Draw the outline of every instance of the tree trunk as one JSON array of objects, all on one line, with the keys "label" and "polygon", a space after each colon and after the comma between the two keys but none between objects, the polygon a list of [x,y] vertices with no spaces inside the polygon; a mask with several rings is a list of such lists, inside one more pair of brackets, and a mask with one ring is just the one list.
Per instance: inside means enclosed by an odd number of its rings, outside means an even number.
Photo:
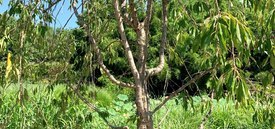
[{"label": "tree trunk", "polygon": [[153,129],[153,120],[152,115],[150,111],[149,104],[149,99],[148,94],[146,88],[147,90],[146,85],[143,85],[147,83],[138,83],[141,85],[135,85],[137,86],[136,91],[136,101],[135,101],[137,108],[137,114],[138,118],[137,123],[137,128],[140,129]]},{"label": "tree trunk", "polygon": [[136,92],[135,90],[136,96],[136,101],[138,117],[137,126],[138,129],[153,129],[153,123],[152,116],[150,111],[150,107],[149,101],[150,101],[147,88],[146,74],[145,69],[146,71],[147,50],[148,42],[148,32],[150,31],[146,31],[146,29],[143,23],[141,23],[137,29],[136,34],[137,32],[137,43],[139,46],[138,68],[139,78],[136,78]]}]

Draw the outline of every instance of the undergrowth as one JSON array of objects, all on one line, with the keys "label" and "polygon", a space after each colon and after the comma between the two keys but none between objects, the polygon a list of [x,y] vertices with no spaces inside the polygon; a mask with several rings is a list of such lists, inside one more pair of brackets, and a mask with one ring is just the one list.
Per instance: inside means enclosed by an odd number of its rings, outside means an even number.
[{"label": "undergrowth", "polygon": [[[81,94],[90,100],[89,101],[97,105],[104,114],[99,114],[89,109],[74,93],[70,88],[64,85],[57,85],[52,89],[47,88],[47,86],[40,84],[23,84],[27,87],[23,103],[19,103],[17,85],[11,85],[7,88],[2,90],[0,98],[0,128],[8,128],[12,129],[17,128],[50,128],[72,128],[81,129],[85,128],[102,129],[108,128],[101,118],[104,117],[111,123],[118,126],[127,125],[131,128],[135,128],[136,122],[134,100],[131,96],[131,92],[118,90],[115,92],[106,88],[100,88],[93,86],[87,86],[82,90]],[[154,127],[162,129],[189,129],[198,128],[200,125],[202,120],[209,108],[205,108],[205,103],[203,103],[203,97],[197,96],[188,101],[193,104],[184,105],[184,100],[181,98],[177,98],[168,102],[165,106],[154,115]],[[213,100],[213,112],[207,120],[205,127],[211,129],[215,129],[219,128],[230,129],[246,128],[253,129],[266,129],[271,128],[270,123],[264,122],[254,122],[252,119],[254,112],[251,108],[235,108],[234,103],[221,98],[219,101]],[[161,101],[156,99],[152,101],[152,107],[154,107]]]}]

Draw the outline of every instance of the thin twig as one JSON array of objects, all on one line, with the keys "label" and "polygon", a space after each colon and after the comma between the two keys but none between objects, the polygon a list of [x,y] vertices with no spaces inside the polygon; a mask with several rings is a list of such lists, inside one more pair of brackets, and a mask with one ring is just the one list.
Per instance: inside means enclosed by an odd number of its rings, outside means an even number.
[{"label": "thin twig", "polygon": [[210,109],[209,110],[203,119],[201,124],[200,125],[199,129],[204,129],[204,125],[211,114],[213,109],[213,103],[214,93],[214,89],[211,93],[211,98],[210,102],[211,100],[210,105]]},{"label": "thin twig", "polygon": [[216,8],[218,13],[220,14],[220,10],[218,0],[215,0],[215,2]]},{"label": "thin twig", "polygon": [[121,2],[121,11],[123,19],[124,22],[128,25],[134,28],[133,20],[127,12],[127,2],[128,1],[124,0]]},{"label": "thin twig", "polygon": [[[190,78],[191,80],[192,78],[192,77],[185,63],[183,63],[184,66],[187,73]],[[194,83],[200,95],[200,91],[199,87],[195,81]]]},{"label": "thin twig", "polygon": [[167,110],[165,114],[158,124],[158,128],[160,129],[160,126],[170,111],[170,109],[166,108]]},{"label": "thin twig", "polygon": [[211,72],[214,68],[211,68],[211,69],[201,72],[197,73],[199,74],[197,75],[188,82],[180,87],[179,89],[173,92],[162,101],[152,112],[152,114],[153,114],[157,111],[163,106],[165,105],[167,101],[173,98],[179,94],[177,93],[180,93],[182,91],[188,86],[194,83],[199,79],[205,75]]},{"label": "thin twig", "polygon": [[[101,112],[103,111],[99,111],[101,110],[99,109],[86,98],[80,94],[78,88],[76,87],[79,87],[79,83],[78,86],[70,86],[71,89],[75,92],[78,97],[82,101],[92,110],[93,110],[99,114],[103,113]],[[129,127],[127,126],[115,126],[110,124],[106,118],[102,117],[101,117],[106,124],[112,129],[129,129]]]},{"label": "thin twig", "polygon": [[51,9],[51,8],[59,2],[62,0],[56,0],[55,2],[51,3],[50,3],[49,7],[43,10],[42,12],[44,13]]}]

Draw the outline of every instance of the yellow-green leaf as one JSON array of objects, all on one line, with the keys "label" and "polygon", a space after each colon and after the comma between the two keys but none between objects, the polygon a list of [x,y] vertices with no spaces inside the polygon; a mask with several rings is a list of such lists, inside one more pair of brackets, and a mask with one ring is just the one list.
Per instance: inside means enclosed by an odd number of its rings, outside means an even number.
[{"label": "yellow-green leaf", "polygon": [[241,43],[242,41],[240,31],[239,24],[237,22],[236,27],[236,33],[237,37]]},{"label": "yellow-green leaf", "polygon": [[8,79],[10,71],[12,70],[12,64],[11,57],[11,53],[9,52],[7,56],[7,60],[6,71],[5,78]]}]

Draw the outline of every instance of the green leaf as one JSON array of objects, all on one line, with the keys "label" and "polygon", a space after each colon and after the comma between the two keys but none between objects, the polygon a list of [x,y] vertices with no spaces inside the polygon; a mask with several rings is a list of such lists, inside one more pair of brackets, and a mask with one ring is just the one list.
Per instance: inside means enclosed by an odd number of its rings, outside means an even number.
[{"label": "green leaf", "polygon": [[230,92],[233,94],[234,94],[235,78],[233,75],[233,71],[230,71],[227,75],[227,83],[226,84],[227,88],[229,91]]},{"label": "green leaf", "polygon": [[273,75],[271,74],[273,73],[268,72],[267,73],[264,79],[263,80],[263,85],[264,87],[268,86],[268,85],[273,83],[274,79]]},{"label": "green leaf", "polygon": [[[229,16],[230,20],[229,25],[229,29],[231,33],[231,34],[235,34],[236,32],[236,21],[234,20],[233,19],[231,16]],[[233,37],[232,36],[232,38],[233,38]]]},{"label": "green leaf", "polygon": [[182,100],[182,106],[185,111],[188,109],[188,102],[186,97],[184,97],[182,98],[183,102]]},{"label": "green leaf", "polygon": [[117,112],[113,109],[112,108],[108,110],[108,112],[109,114],[114,116],[118,114],[118,112]]},{"label": "green leaf", "polygon": [[120,94],[117,96],[119,100],[124,101],[128,100],[128,96],[123,94]]},{"label": "green leaf", "polygon": [[212,36],[211,36],[213,32],[214,31],[210,28],[209,30],[205,31],[202,32],[201,43],[201,47],[200,45],[201,48],[205,46],[205,45],[210,43],[212,39]]},{"label": "green leaf", "polygon": [[242,80],[243,90],[245,98],[245,99],[249,99],[248,98],[250,94],[249,95],[249,90],[247,85],[245,81]]},{"label": "green leaf", "polygon": [[275,50],[274,48],[273,53],[271,53],[270,60],[270,64],[273,69],[275,69]]},{"label": "green leaf", "polygon": [[241,43],[242,41],[242,40],[240,32],[239,24],[237,22],[236,27],[236,32],[237,38],[238,38]]},{"label": "green leaf", "polygon": [[245,36],[246,43],[248,47],[249,49],[252,42],[251,38],[248,31],[247,33],[246,31]]},{"label": "green leaf", "polygon": [[123,108],[124,109],[127,111],[131,111],[133,108],[132,104],[130,103],[128,103],[124,105]]},{"label": "green leaf", "polygon": [[206,82],[207,89],[208,88],[212,89],[214,85],[215,86],[216,85],[215,81],[211,78]]},{"label": "green leaf", "polygon": [[272,17],[270,19],[270,24],[272,28],[273,31],[275,28],[274,24],[275,22],[275,10],[274,8],[272,15]]},{"label": "green leaf", "polygon": [[228,24],[224,17],[222,17],[218,19],[218,22],[228,27]]},{"label": "green leaf", "polygon": [[117,108],[121,108],[124,104],[124,102],[122,101],[115,101],[114,104],[120,107]]},{"label": "green leaf", "polygon": [[241,82],[238,82],[237,85],[238,85],[236,91],[237,89],[236,93],[236,97],[238,102],[242,102],[242,101],[244,97],[243,86]]},{"label": "green leaf", "polygon": [[38,30],[42,37],[45,37],[46,32],[48,28],[46,26],[40,25],[42,26],[38,26]]},{"label": "green leaf", "polygon": [[218,37],[221,45],[220,45],[222,49],[224,52],[227,51],[226,42],[224,38],[223,29],[226,29],[224,28],[223,28],[221,24],[219,24],[219,32]]},{"label": "green leaf", "polygon": [[216,95],[214,95],[218,98],[221,98],[223,94],[223,88],[224,80],[224,76],[220,76],[220,79],[219,77],[218,81],[216,85],[216,90],[215,88]]}]

